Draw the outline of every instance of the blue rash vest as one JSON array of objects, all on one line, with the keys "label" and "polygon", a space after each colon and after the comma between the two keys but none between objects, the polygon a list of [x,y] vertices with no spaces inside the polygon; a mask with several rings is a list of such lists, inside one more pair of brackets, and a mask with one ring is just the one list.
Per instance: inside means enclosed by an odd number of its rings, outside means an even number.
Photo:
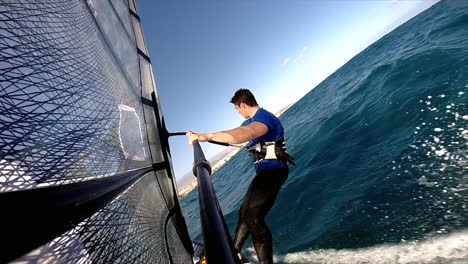
[{"label": "blue rash vest", "polygon": [[[253,117],[244,121],[241,126],[246,126],[254,122],[258,122],[262,123],[268,127],[268,132],[262,136],[249,141],[247,147],[251,147],[258,143],[265,142],[277,141],[284,137],[284,130],[282,125],[279,119],[273,114],[267,111],[262,108],[259,108]],[[254,164],[257,172],[261,170],[283,168],[287,167],[287,163],[279,160],[262,160]]]}]

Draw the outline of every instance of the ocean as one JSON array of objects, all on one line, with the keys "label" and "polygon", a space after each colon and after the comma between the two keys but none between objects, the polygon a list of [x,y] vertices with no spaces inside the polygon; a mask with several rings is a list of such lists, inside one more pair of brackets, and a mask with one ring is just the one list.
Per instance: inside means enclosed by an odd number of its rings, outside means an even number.
[{"label": "ocean", "polygon": [[[285,129],[289,152],[296,158],[297,166],[290,168],[290,174],[267,218],[273,237],[275,261],[281,263],[468,263],[468,0],[441,1],[394,30],[360,53],[312,90],[280,117]],[[211,177],[230,232],[234,233],[238,218],[238,211],[244,195],[254,175],[253,165],[246,151],[242,150]],[[198,204],[198,194],[196,189],[182,200],[182,205],[192,239],[202,241]],[[248,241],[244,251],[255,260],[252,244]]]}]

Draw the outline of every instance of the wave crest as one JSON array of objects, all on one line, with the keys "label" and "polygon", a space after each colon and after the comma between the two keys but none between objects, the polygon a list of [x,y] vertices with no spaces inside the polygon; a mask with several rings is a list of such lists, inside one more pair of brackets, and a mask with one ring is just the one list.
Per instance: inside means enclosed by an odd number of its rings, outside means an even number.
[{"label": "wave crest", "polygon": [[390,244],[352,250],[318,250],[299,252],[275,256],[275,263],[292,263],[349,264],[358,263],[387,264],[413,264],[417,263],[419,264],[466,263],[468,262],[468,229],[464,231],[432,238],[427,240],[414,242],[404,242],[397,244]]}]

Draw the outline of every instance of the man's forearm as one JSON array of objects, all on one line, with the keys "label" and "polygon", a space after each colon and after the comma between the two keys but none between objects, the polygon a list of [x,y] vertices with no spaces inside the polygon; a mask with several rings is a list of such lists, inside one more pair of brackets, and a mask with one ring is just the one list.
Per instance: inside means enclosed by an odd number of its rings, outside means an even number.
[{"label": "man's forearm", "polygon": [[250,140],[251,136],[246,129],[242,127],[238,127],[230,130],[215,132],[216,133],[200,134],[201,138],[202,137],[200,141],[213,141],[225,143],[229,143],[236,144],[243,143]]}]

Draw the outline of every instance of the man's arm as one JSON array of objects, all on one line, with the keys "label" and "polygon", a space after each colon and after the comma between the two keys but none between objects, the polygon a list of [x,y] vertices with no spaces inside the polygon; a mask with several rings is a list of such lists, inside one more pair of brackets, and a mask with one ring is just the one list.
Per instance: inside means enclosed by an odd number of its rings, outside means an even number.
[{"label": "man's arm", "polygon": [[187,135],[189,138],[189,144],[194,140],[202,141],[215,141],[225,143],[237,144],[245,142],[264,135],[268,132],[268,128],[265,124],[258,122],[252,122],[251,124],[224,131],[217,132],[204,134],[199,134],[192,132],[188,132]]}]

